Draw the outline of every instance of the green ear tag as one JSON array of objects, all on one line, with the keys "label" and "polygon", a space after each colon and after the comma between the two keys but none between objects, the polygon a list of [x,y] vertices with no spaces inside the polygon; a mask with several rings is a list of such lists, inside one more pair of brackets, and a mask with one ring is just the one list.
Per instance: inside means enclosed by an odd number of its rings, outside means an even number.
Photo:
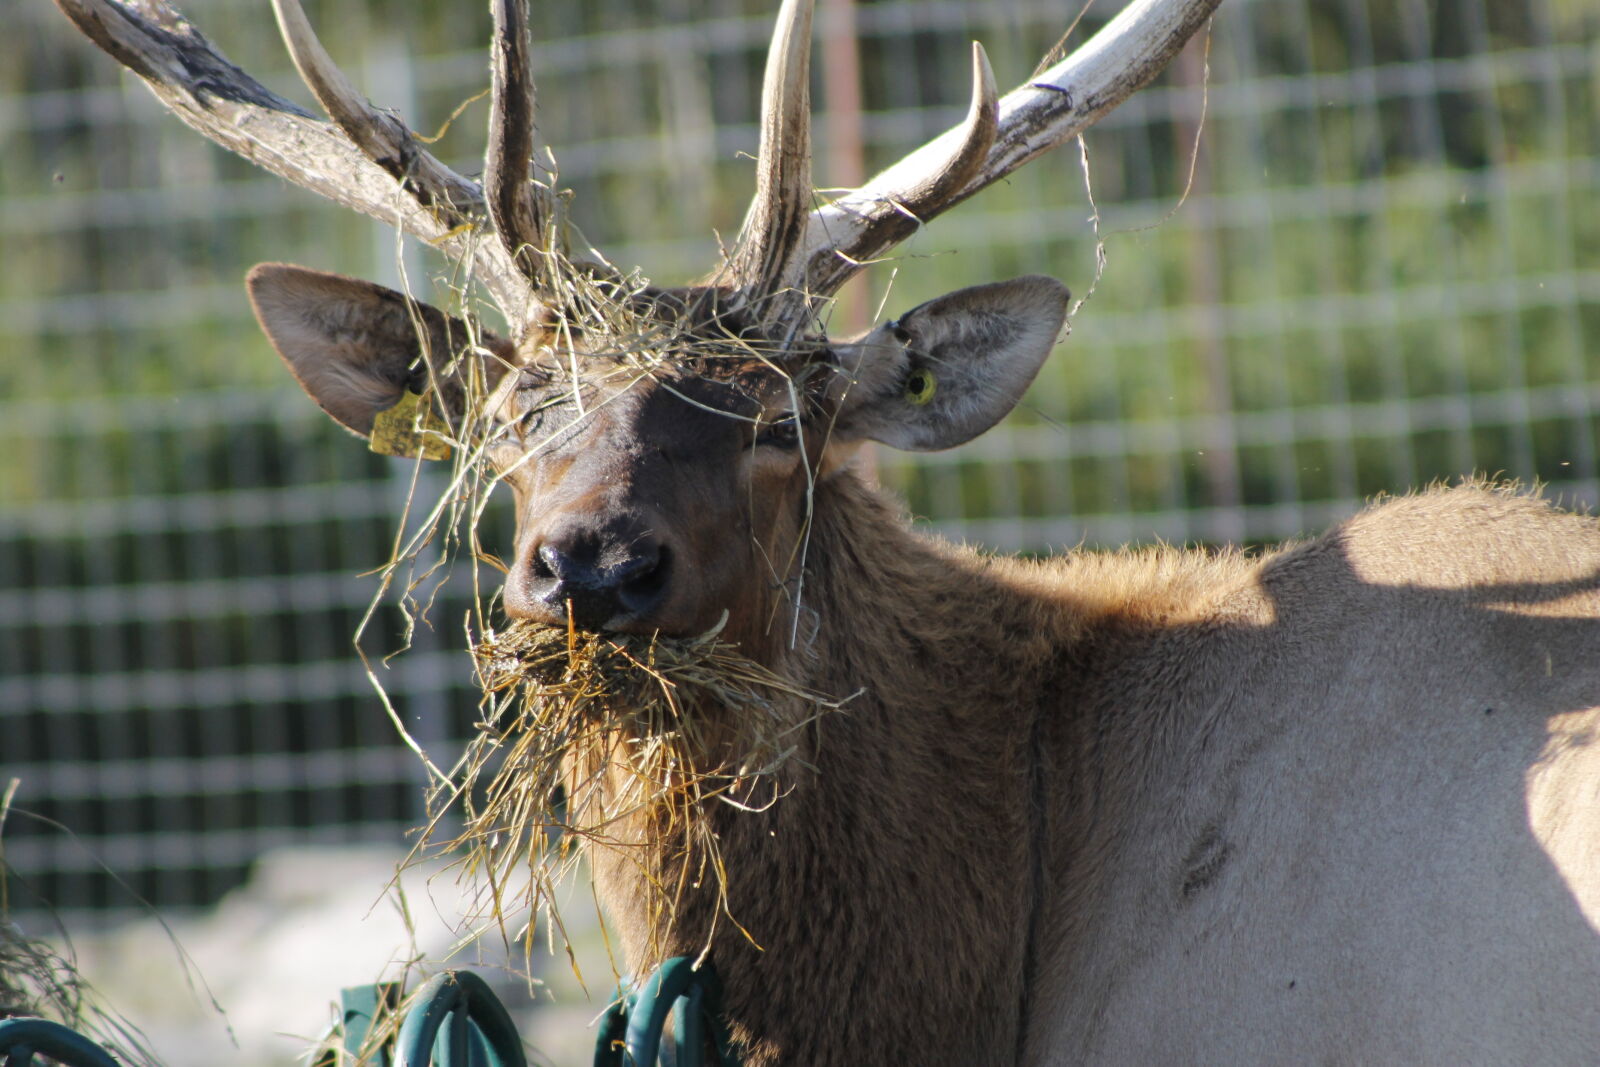
[{"label": "green ear tag", "polygon": [[908,377],[905,392],[906,401],[919,407],[928,404],[937,392],[937,379],[931,371],[925,368],[918,368]]},{"label": "green ear tag", "polygon": [[417,394],[405,391],[396,405],[376,414],[369,442],[370,450],[375,453],[405,458],[421,458],[429,460],[445,460],[451,457],[451,448],[440,435],[447,433],[449,428]]}]

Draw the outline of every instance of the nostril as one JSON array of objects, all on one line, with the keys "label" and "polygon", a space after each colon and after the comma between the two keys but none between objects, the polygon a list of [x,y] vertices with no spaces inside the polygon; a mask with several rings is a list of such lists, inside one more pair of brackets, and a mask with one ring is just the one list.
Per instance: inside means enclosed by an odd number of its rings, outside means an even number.
[{"label": "nostril", "polygon": [[634,536],[629,544],[620,537],[548,536],[524,555],[521,573],[508,578],[507,608],[554,623],[572,622],[583,629],[601,629],[612,623],[626,627],[647,624],[665,600],[672,562],[668,551],[648,536]]},{"label": "nostril", "polygon": [[618,586],[625,586],[652,573],[659,566],[664,550],[654,546],[646,546],[609,568],[608,575],[612,583]]},{"label": "nostril", "polygon": [[670,571],[670,553],[664,545],[653,552],[642,554],[629,561],[627,572],[621,577],[617,587],[617,595],[622,606],[635,613],[643,613],[656,605],[665,593]]},{"label": "nostril", "polygon": [[570,569],[570,562],[562,551],[550,542],[540,546],[530,561],[529,569],[531,578],[542,580],[547,580],[559,577]]}]

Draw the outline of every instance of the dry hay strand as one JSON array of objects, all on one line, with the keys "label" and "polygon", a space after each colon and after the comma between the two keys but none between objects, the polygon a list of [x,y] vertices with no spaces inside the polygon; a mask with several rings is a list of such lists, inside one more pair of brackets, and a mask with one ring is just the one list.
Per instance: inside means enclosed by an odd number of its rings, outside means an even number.
[{"label": "dry hay strand", "polygon": [[[447,788],[435,789],[430,837],[436,835],[446,809],[459,803],[462,828],[441,847],[462,850],[464,875],[481,877],[488,886],[484,917],[501,922],[514,906],[545,916],[551,941],[560,940],[572,958],[554,890],[577,860],[578,844],[626,850],[652,892],[650,943],[658,950],[673,929],[679,903],[688,887],[710,886],[716,897],[715,919],[738,925],[719,846],[707,815],[714,802],[748,810],[753,796],[777,798],[776,771],[800,758],[808,728],[845,703],[801,688],[741,654],[716,628],[698,637],[679,639],[589,633],[519,621],[500,631],[485,631],[472,647],[484,696],[478,732]],[[679,872],[671,885],[658,876],[668,867]],[[531,924],[520,935],[531,948]]]},{"label": "dry hay strand", "polygon": [[83,1035],[110,1052],[118,1062],[133,1067],[162,1067],[141,1033],[133,1024],[100,1003],[71,956],[50,943],[27,936],[16,924],[0,919],[0,1020],[33,1016],[59,1023]]},{"label": "dry hay strand", "polygon": [[81,1026],[86,1018],[86,984],[72,961],[46,943],[29,937],[14,923],[0,921],[0,1019],[19,1016],[34,1016],[48,1018],[75,1028]]}]

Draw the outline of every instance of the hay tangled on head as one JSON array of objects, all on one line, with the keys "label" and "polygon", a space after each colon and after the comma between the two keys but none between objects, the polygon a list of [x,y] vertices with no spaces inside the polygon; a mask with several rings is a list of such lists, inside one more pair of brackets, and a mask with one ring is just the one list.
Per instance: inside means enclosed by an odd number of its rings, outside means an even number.
[{"label": "hay tangled on head", "polygon": [[484,694],[479,731],[448,788],[434,791],[435,831],[447,806],[460,804],[461,830],[442,847],[464,850],[466,872],[487,879],[489,916],[501,921],[510,902],[546,915],[551,938],[567,939],[553,891],[577,858],[577,844],[637,846],[641,824],[670,836],[687,862],[682,883],[654,886],[652,941],[669,933],[677,901],[686,884],[715,886],[720,914],[736,924],[718,843],[706,816],[712,802],[747,808],[758,784],[798,757],[807,727],[844,704],[798,687],[721,640],[720,627],[695,638],[677,639],[595,634],[518,621],[500,632],[484,632],[473,649]]},{"label": "hay tangled on head", "polygon": [[[501,627],[475,570],[476,600],[468,630],[484,695],[477,735],[460,763],[447,773],[433,765],[384,696],[391,719],[435,779],[423,848],[463,854],[464,875],[487,885],[479,915],[505,930],[507,915],[523,904],[546,916],[552,940],[567,941],[554,890],[578,859],[580,843],[627,846],[669,839],[681,845],[688,885],[713,884],[728,919],[727,878],[706,814],[709,804],[752,805],[758,786],[804,749],[804,728],[841,703],[803,690],[739,653],[716,629],[696,638],[667,640],[588,634],[522,623]],[[507,476],[492,458],[505,441],[533,456],[573,428],[565,418],[543,421],[540,411],[570,409],[574,419],[651,378],[671,378],[685,369],[731,381],[755,367],[786,377],[796,405],[818,379],[794,361],[816,338],[767,339],[752,327],[763,309],[730,292],[660,290],[637,272],[621,273],[603,262],[573,260],[553,245],[539,251],[545,312],[515,365],[496,378],[471,359],[459,359],[433,385],[458,390],[462,408],[442,435],[454,456],[448,484],[435,503],[402,517],[402,530],[373,604],[395,588],[406,619],[404,645],[427,614],[452,560],[464,555],[504,572],[509,566],[482,548],[478,529],[494,487]],[[465,278],[451,284],[470,335],[462,353],[483,353]],[[654,901],[664,935],[684,885],[658,885]],[[517,404],[531,405],[522,424],[503,418]]]}]

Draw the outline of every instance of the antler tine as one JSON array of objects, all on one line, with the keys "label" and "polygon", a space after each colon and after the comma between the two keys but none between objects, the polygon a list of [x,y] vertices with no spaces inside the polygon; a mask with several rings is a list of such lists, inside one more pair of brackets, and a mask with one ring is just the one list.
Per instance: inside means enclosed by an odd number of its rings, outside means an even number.
[{"label": "antler tine", "polygon": [[[982,45],[974,40],[972,44],[972,97],[967,116],[962,125],[934,143],[947,153],[944,159],[926,167],[905,192],[893,201],[893,211],[883,219],[880,238],[893,244],[908,237],[925,222],[943,211],[979,171],[993,146],[999,127],[999,100],[993,71]],[[799,279],[796,284],[805,284],[805,279]]]},{"label": "antler tine", "polygon": [[947,131],[856,189],[813,212],[791,268],[813,301],[831,294],[869,262],[883,255],[923,224],[1043,153],[1077,135],[1159,73],[1186,42],[1211,17],[1220,0],[1134,0],[1091,39],[1066,59],[998,101],[998,128],[975,168],[957,181],[955,161],[965,158],[974,138],[971,113],[963,127]]},{"label": "antler tine", "polygon": [[422,206],[441,216],[441,220],[451,227],[469,221],[469,210],[481,201],[481,196],[461,195],[454,186],[465,181],[423,149],[407,126],[394,117],[371,106],[332,60],[313,30],[298,0],[271,0],[284,43],[305,84],[329,116],[368,160],[379,166],[407,188]]},{"label": "antler tine", "polygon": [[975,175],[992,147],[999,127],[998,95],[993,71],[982,44],[974,40],[972,44],[972,97],[968,113],[960,130],[959,144],[942,167],[933,169],[924,182],[908,191],[900,206],[918,219],[936,214],[943,209],[946,201]]},{"label": "antler tine", "polygon": [[[497,245],[480,240],[477,228],[461,224],[487,213],[478,185],[430,159],[420,173],[400,177],[410,196],[397,196],[395,175],[353,144],[349,135],[261,85],[220,53],[168,0],[56,0],[57,5],[87,38],[142,79],[167,109],[209,139],[284,179],[417,236],[453,257],[476,260],[479,278],[509,319],[517,320],[527,310],[528,284]],[[430,182],[432,207],[425,207],[414,194],[424,181]]]},{"label": "antler tine", "polygon": [[804,232],[811,205],[809,64],[814,0],[783,0],[768,54],[763,86],[757,190],[734,247],[731,265],[733,279],[765,319],[783,318],[781,307],[794,302],[766,300],[791,282],[785,267]]},{"label": "antler tine", "polygon": [[486,200],[502,246],[536,287],[544,271],[543,257],[552,213],[546,196],[532,183],[531,166],[535,113],[535,87],[531,72],[526,0],[493,0],[494,41],[492,49],[492,97],[490,126],[484,179]]},{"label": "antler tine", "polygon": [[[283,40],[300,75],[325,112],[367,160],[391,176],[428,213],[434,216],[447,232],[473,226],[484,211],[484,196],[478,186],[442,163],[421,145],[412,131],[399,119],[370,105],[336,65],[313,30],[298,0],[271,0]],[[479,241],[472,249],[472,256],[505,288],[512,284],[502,276],[519,274],[508,258],[502,258],[492,246]],[[528,292],[512,299],[518,306],[503,308],[514,318],[526,308]]]}]

